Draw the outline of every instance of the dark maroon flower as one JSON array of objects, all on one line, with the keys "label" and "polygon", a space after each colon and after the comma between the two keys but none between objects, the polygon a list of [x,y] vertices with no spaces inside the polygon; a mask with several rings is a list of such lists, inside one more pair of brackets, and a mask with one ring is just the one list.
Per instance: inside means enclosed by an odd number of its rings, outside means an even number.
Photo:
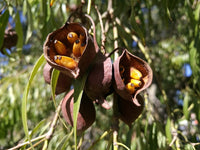
[{"label": "dark maroon flower", "polygon": [[[149,65],[145,61],[138,57],[132,54],[125,49],[120,57],[117,58],[113,65],[114,67],[114,88],[117,93],[118,94],[125,100],[134,101],[132,102],[139,106],[140,106],[140,104],[137,100],[137,98],[136,98],[139,93],[144,90],[150,85],[152,81],[153,75],[152,71]],[[132,70],[135,70],[136,74],[135,72],[136,75],[132,75]],[[128,89],[132,87],[135,89]],[[131,81],[134,80],[133,82]]]},{"label": "dark maroon flower", "polygon": [[144,102],[143,98],[139,95],[137,95],[137,100],[140,105],[139,106],[134,103],[131,101],[124,100],[124,99],[119,96],[118,99],[118,107],[120,115],[119,118],[130,127],[133,122],[137,119],[142,112],[144,107]]},{"label": "dark maroon flower", "polygon": [[[96,114],[95,109],[93,103],[91,99],[90,100],[84,92],[82,96],[82,97],[79,111],[77,121],[77,132],[79,135],[93,124],[94,120],[95,122]],[[63,116],[67,123],[73,126],[73,104],[74,98],[73,96],[74,90],[71,90],[65,97],[63,101],[61,106],[62,110],[62,112]]]},{"label": "dark maroon flower", "polygon": [[[69,90],[71,85],[72,79],[68,76],[61,72],[60,72],[57,82],[55,94],[57,95],[61,93],[65,92]],[[46,83],[50,84],[51,80],[51,76],[53,69],[48,63],[46,63],[43,69],[43,75]]]},{"label": "dark maroon flower", "polygon": [[105,56],[100,52],[97,55],[95,63],[90,72],[87,78],[87,80],[85,86],[85,91],[88,97],[94,101],[95,101],[104,107],[104,108],[109,109],[110,107],[108,103],[105,99],[108,94],[110,94],[111,90],[112,78],[112,62],[110,58]]},{"label": "dark maroon flower", "polygon": [[1,51],[4,55],[3,49],[5,48],[10,49],[12,49],[10,48],[17,45],[18,36],[15,30],[10,26],[5,30],[4,38],[3,43],[1,48],[0,46],[0,53]]},{"label": "dark maroon flower", "polygon": [[66,24],[57,30],[49,34],[47,37],[43,47],[44,55],[48,63],[53,67],[58,70],[59,70],[72,78],[76,78],[80,75],[84,73],[95,57],[96,53],[99,50],[95,49],[94,42],[92,38],[88,33],[87,29],[85,27],[78,23],[69,23],[67,22]]}]

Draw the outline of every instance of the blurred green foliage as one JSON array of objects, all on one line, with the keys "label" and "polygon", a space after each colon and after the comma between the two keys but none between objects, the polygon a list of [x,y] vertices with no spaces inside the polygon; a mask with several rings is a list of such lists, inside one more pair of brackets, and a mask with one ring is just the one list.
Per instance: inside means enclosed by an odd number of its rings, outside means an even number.
[{"label": "blurred green foliage", "polygon": [[[117,19],[118,43],[119,47],[125,47],[132,53],[144,59],[149,63],[153,70],[154,78],[152,85],[143,93],[145,100],[145,108],[141,116],[133,123],[132,128],[130,128],[121,121],[118,136],[118,141],[133,149],[141,150],[164,149],[180,149],[191,150],[200,148],[200,62],[200,2],[196,0],[172,0],[174,1],[165,0],[161,1],[157,0],[150,1],[144,0],[121,1],[121,0],[103,0],[99,1],[92,1],[90,13],[95,22],[96,26],[98,44],[101,44],[101,34],[100,22],[94,6],[95,4],[103,16],[107,11],[108,3],[112,1],[113,17],[111,22],[111,17],[102,17],[103,25],[107,24],[109,29],[106,33],[106,42],[105,46],[108,53],[114,49],[113,26],[112,21]],[[34,65],[43,52],[42,47],[47,35],[64,24],[74,8],[81,5],[81,2],[77,0],[56,0],[51,8],[50,1],[42,0],[0,0],[0,47],[3,42],[3,33],[8,22],[14,28],[18,36],[18,44],[10,50],[4,50],[4,54],[0,52],[0,149],[10,148],[26,141],[25,135],[22,125],[21,109],[23,93],[29,80],[29,77]],[[36,75],[30,88],[27,105],[27,121],[31,139],[41,136],[48,131],[51,122],[55,113],[54,103],[51,99],[51,90],[50,85],[45,84],[42,73],[43,63],[41,68]],[[93,149],[106,149],[112,140],[112,136],[110,132],[104,138],[99,139],[105,131],[110,131],[112,116],[112,110],[105,110],[99,107],[96,107],[97,116],[96,121],[85,133],[80,149],[88,149],[94,142]],[[65,128],[61,120],[59,119],[53,135],[47,145],[48,149],[73,149],[73,136],[71,127]],[[82,5],[84,13],[87,13],[88,5],[88,0]],[[64,95],[62,94],[56,97],[57,105]],[[44,143],[37,145],[36,149],[41,149]],[[144,46],[145,50],[141,50],[141,41]],[[133,37],[139,38],[139,43]],[[112,100],[112,94],[108,99]],[[77,140],[81,141],[80,136]],[[123,149],[119,145],[119,149]]]}]

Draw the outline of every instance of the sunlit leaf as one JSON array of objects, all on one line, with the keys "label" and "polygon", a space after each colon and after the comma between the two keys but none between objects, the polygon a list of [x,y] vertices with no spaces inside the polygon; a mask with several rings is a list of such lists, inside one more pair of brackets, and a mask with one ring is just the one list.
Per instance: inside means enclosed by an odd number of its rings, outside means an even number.
[{"label": "sunlit leaf", "polygon": [[32,137],[35,133],[39,133],[40,131],[40,130],[45,123],[47,121],[45,119],[41,121],[34,127],[35,128],[31,131],[30,135],[30,138],[32,138]]},{"label": "sunlit leaf", "polygon": [[172,139],[171,128],[171,121],[169,117],[167,120],[167,122],[165,128],[166,138],[167,136],[168,143],[170,143]]},{"label": "sunlit leaf", "polygon": [[188,109],[189,105],[189,94],[190,93],[186,92],[184,97],[183,110],[184,115],[186,119],[189,119],[189,113],[190,113]]},{"label": "sunlit leaf", "polygon": [[77,122],[78,114],[80,106],[82,96],[85,83],[85,82],[87,78],[87,73],[85,73],[85,75],[81,78],[77,78],[79,79],[75,80],[74,85],[74,100],[73,111],[73,115],[74,131],[74,138],[76,150],[77,148]]},{"label": "sunlit leaf", "polygon": [[44,55],[41,55],[41,56],[37,61],[35,64],[35,65],[32,71],[28,82],[24,91],[22,101],[22,121],[25,134],[27,139],[30,140],[30,139],[27,121],[27,108],[28,94],[32,83],[34,78],[36,75],[40,67],[41,67],[45,60]]},{"label": "sunlit leaf", "polygon": [[27,43],[31,36],[33,32],[33,22],[34,24],[33,18],[32,9],[30,4],[27,0],[27,5],[26,3],[27,7],[27,14],[28,26],[27,30],[25,43]]},{"label": "sunlit leaf", "polygon": [[51,8],[56,0],[51,0],[50,2],[50,6]]}]

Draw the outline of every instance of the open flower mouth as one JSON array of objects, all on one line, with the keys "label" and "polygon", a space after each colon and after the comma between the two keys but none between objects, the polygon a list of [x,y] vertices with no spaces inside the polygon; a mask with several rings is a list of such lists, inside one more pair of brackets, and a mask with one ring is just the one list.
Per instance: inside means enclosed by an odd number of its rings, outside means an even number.
[{"label": "open flower mouth", "polygon": [[44,55],[48,63],[53,67],[62,72],[63,72],[73,78],[77,78],[80,74],[81,73],[85,72],[85,71],[93,60],[96,54],[92,37],[89,35],[87,30],[85,27],[78,23],[69,23],[67,22],[66,24],[57,30],[49,34],[44,44]]},{"label": "open flower mouth", "polygon": [[114,86],[115,90],[123,99],[127,100],[132,101],[137,105],[139,106],[140,104],[138,103],[136,98],[137,94],[138,94],[145,89],[151,84],[153,75],[152,71],[149,65],[145,61],[134,55],[129,52],[125,49],[121,56],[115,61],[113,65],[114,67],[114,80],[115,78]]}]

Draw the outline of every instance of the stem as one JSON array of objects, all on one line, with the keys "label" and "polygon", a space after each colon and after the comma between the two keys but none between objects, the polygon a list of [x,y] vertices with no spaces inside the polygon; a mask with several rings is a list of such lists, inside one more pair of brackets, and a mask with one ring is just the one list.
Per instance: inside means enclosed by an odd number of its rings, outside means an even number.
[{"label": "stem", "polygon": [[112,130],[107,130],[109,131],[105,131],[97,140],[92,143],[92,144],[88,149],[88,150],[92,150],[96,144],[109,134],[111,131]]},{"label": "stem", "polygon": [[99,18],[101,30],[102,35],[101,36],[102,40],[101,41],[101,49],[103,53],[104,51],[104,55],[106,53],[105,46],[106,39],[105,32],[102,19],[102,16],[99,11],[96,5],[95,8],[97,12]]},{"label": "stem", "polygon": [[117,142],[118,144],[117,139],[119,127],[119,122],[118,115],[119,117],[118,104],[118,96],[115,92],[114,94],[113,107],[113,118],[112,122],[113,136],[113,146],[114,150],[118,150],[118,146]]},{"label": "stem", "polygon": [[40,140],[40,141],[36,143],[33,145],[34,147],[41,143],[42,142],[46,140],[49,140],[53,134],[57,121],[59,117],[59,114],[61,109],[62,99],[59,105],[56,110],[56,113],[51,124],[49,131],[45,134],[41,136],[35,138],[29,141],[19,144],[16,146],[9,149],[7,150],[15,150],[21,147],[32,143],[33,142]]},{"label": "stem", "polygon": [[[112,121],[113,137],[113,148],[114,150],[118,150],[117,138],[118,134],[119,126],[119,120],[118,113],[119,115],[118,106],[118,96],[115,92],[114,94],[113,103],[113,117]],[[108,2],[108,6],[107,10],[113,23],[113,29],[114,45],[114,49],[118,48],[118,40],[117,42],[118,35],[118,31],[116,25],[116,23],[114,19],[113,9],[112,4],[112,0],[109,0]],[[119,55],[116,51],[114,54],[114,59],[115,61],[118,57]]]},{"label": "stem", "polygon": [[50,129],[46,134],[46,138],[48,141],[51,137],[54,131],[57,121],[59,117],[59,114],[61,110],[61,105],[63,100],[62,99],[56,110],[56,113],[51,124]]},{"label": "stem", "polygon": [[118,150],[118,145],[117,142],[118,144],[117,139],[118,133],[119,132],[115,131],[113,133],[113,150]]},{"label": "stem", "polygon": [[30,141],[32,143],[38,140],[42,139],[46,137],[46,134],[45,133],[44,135],[37,137],[29,141],[19,144],[16,146],[9,149],[7,150],[14,150],[26,145],[30,144]]},{"label": "stem", "polygon": [[87,13],[88,14],[90,14],[91,6],[91,0],[88,0]]}]

